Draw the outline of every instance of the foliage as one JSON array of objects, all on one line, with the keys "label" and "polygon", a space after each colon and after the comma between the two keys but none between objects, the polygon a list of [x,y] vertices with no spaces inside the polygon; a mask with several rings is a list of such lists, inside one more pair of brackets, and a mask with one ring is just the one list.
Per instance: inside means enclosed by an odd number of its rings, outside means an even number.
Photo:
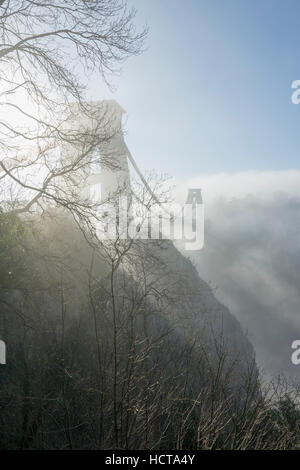
[{"label": "foliage", "polygon": [[19,284],[19,282],[26,268],[24,253],[24,241],[26,237],[27,228],[26,228],[24,223],[13,213],[6,213],[0,210],[0,288],[16,288]]}]

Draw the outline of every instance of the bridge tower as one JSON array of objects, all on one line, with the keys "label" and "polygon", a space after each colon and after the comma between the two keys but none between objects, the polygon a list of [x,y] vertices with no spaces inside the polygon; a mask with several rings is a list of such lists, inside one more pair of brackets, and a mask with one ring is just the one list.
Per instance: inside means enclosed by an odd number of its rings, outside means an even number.
[{"label": "bridge tower", "polygon": [[[65,123],[64,129],[68,134],[68,141],[61,146],[61,160],[63,165],[74,163],[81,158],[87,162],[82,166],[78,164],[78,170],[72,172],[72,178],[66,178],[64,186],[73,191],[82,199],[98,202],[108,200],[120,194],[130,194],[130,177],[128,161],[128,149],[123,137],[122,118],[125,111],[115,100],[103,100],[84,104],[86,111],[77,105],[70,105],[68,118]],[[74,145],[69,137],[74,132]]]}]

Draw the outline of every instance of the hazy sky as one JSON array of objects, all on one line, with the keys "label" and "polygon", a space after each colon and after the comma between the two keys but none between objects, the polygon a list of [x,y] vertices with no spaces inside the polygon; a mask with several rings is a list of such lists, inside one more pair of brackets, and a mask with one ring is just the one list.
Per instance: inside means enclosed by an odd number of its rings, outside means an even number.
[{"label": "hazy sky", "polygon": [[[300,168],[300,105],[293,105],[291,101],[291,82],[300,78],[300,2],[296,0],[187,0],[179,2],[171,0],[129,0],[138,10],[138,24],[148,23],[150,29],[146,51],[141,56],[130,59],[124,66],[122,76],[113,80],[117,90],[113,95],[128,112],[127,129],[127,142],[142,168],[166,172],[175,177],[190,177],[195,174],[225,171],[296,169]],[[94,82],[91,95],[98,99],[109,94],[101,83]]]},{"label": "hazy sky", "polygon": [[[122,76],[113,80],[118,90],[112,95],[127,111],[126,140],[141,169],[167,173],[179,182],[179,193],[185,194],[188,187],[202,187],[206,213],[205,246],[198,255],[198,268],[202,277],[217,287],[216,295],[230,307],[255,346],[259,365],[274,373],[281,371],[298,375],[300,369],[290,363],[291,343],[300,336],[299,304],[300,248],[299,242],[300,178],[300,105],[291,104],[292,82],[300,78],[300,0],[131,0],[138,10],[138,24],[148,23],[150,30],[145,54],[127,61]],[[112,97],[100,82],[93,82],[92,93],[93,98]]]}]

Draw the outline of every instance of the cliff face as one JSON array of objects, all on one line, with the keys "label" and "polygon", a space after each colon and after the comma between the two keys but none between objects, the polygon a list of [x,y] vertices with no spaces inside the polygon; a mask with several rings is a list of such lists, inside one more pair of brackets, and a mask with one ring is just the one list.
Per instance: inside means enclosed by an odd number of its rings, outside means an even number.
[{"label": "cliff face", "polygon": [[150,257],[155,256],[160,261],[156,270],[157,286],[161,285],[167,294],[169,301],[165,308],[164,313],[175,326],[185,342],[189,344],[193,343],[195,355],[195,379],[197,383],[197,370],[203,381],[203,373],[209,369],[213,377],[217,369],[226,377],[227,384],[236,389],[243,386],[244,382],[250,371],[254,381],[258,374],[255,362],[255,354],[252,345],[235,317],[230,313],[229,309],[217,300],[208,284],[200,278],[198,273],[192,262],[177,250],[170,241],[158,242],[150,241],[146,251],[150,252]]},{"label": "cliff face", "polygon": [[[38,447],[42,445],[39,429],[50,433],[48,445],[55,447],[60,438],[52,419],[60,423],[69,417],[75,426],[80,425],[72,435],[79,448],[112,445],[112,422],[123,429],[125,417],[130,422],[144,424],[145,402],[157,420],[147,434],[155,441],[166,422],[175,413],[182,400],[193,400],[203,392],[215,397],[232,396],[241,402],[247,382],[252,397],[257,393],[256,383],[257,375],[253,349],[239,324],[226,307],[217,301],[208,285],[200,279],[193,265],[168,241],[146,241],[116,246],[105,244],[96,248],[90,245],[77,225],[63,215],[57,214],[34,221],[37,237],[29,242],[24,254],[26,269],[18,288],[1,289],[1,330],[7,342],[7,369],[1,368],[2,397],[0,407],[6,404],[1,420],[5,430],[3,437],[12,433],[17,440],[23,426],[28,427],[24,447]],[[12,411],[9,397],[12,392],[15,397],[14,424],[8,417]],[[80,431],[86,419],[89,423],[88,440]],[[39,397],[43,404],[41,409],[35,402],[23,398]],[[95,442],[94,427],[101,436],[101,444]],[[139,408],[144,411],[137,415]]]}]

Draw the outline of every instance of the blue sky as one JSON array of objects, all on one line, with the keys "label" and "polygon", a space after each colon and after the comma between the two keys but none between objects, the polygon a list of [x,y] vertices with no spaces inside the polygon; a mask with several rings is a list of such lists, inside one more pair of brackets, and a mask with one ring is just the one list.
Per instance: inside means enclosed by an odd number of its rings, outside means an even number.
[{"label": "blue sky", "polygon": [[[150,29],[145,51],[141,56],[132,58],[124,65],[121,76],[112,80],[117,89],[112,96],[127,110],[126,139],[133,154],[143,170],[154,170],[179,178],[191,178],[195,175],[228,172],[300,169],[300,105],[293,105],[291,101],[291,82],[300,78],[300,1],[293,0],[129,0],[138,10],[137,22],[142,26],[146,21]],[[96,99],[112,97],[100,81],[95,80],[91,87],[90,96]]]}]

